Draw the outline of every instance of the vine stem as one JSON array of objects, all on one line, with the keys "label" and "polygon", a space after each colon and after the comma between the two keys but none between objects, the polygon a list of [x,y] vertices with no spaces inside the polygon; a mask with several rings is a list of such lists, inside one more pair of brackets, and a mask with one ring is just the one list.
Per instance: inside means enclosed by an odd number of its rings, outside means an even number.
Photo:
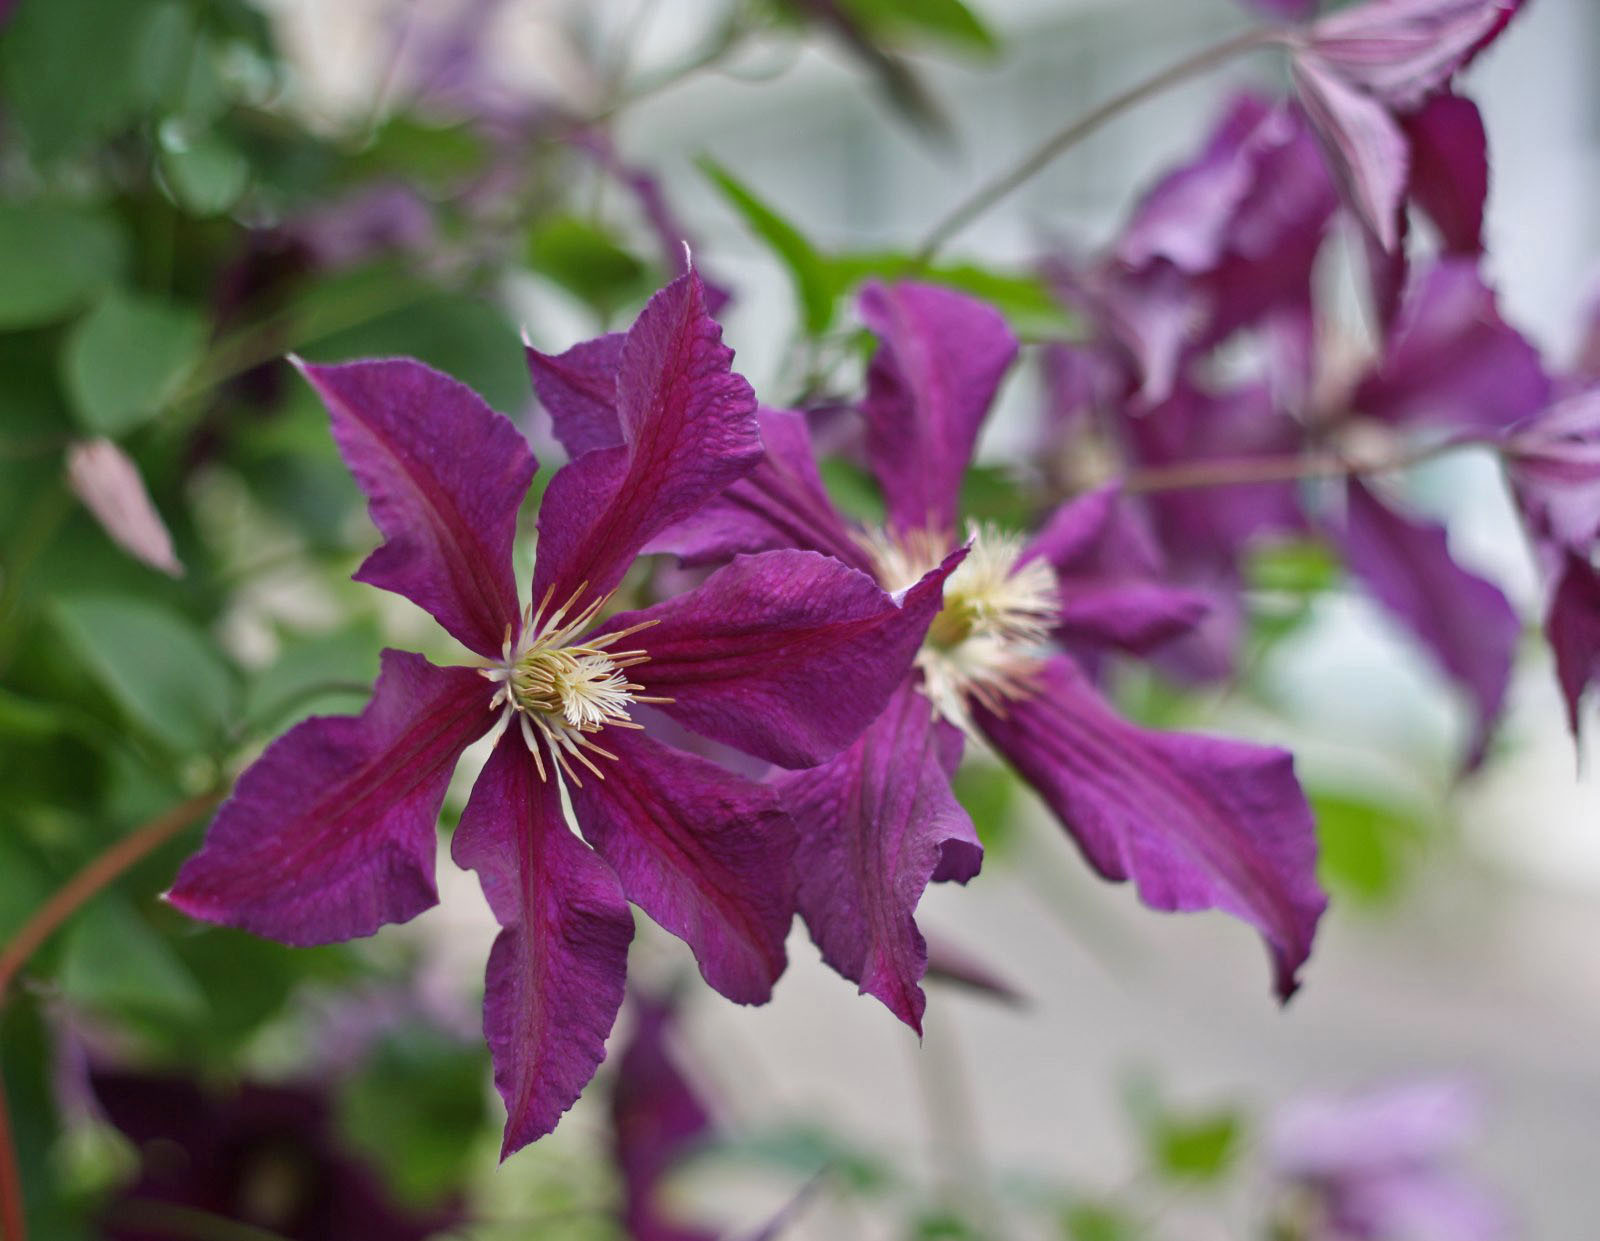
[{"label": "vine stem", "polygon": [[1418,466],[1462,448],[1483,445],[1486,441],[1476,437],[1459,436],[1380,459],[1359,459],[1326,452],[1232,460],[1196,460],[1132,471],[1120,479],[1123,492],[1139,494],[1218,487],[1260,484],[1394,472]]},{"label": "vine stem", "polygon": [[[35,951],[74,913],[128,869],[197,820],[218,803],[223,793],[213,790],[189,798],[139,827],[88,863],[36,911],[0,953],[0,1006],[4,1002],[11,983]],[[0,1225],[3,1229],[3,1241],[27,1241],[21,1184],[3,1081],[0,1077]]]},{"label": "vine stem", "polygon": [[920,263],[929,263],[952,237],[1052,162],[1058,155],[1080,142],[1125,111],[1171,87],[1254,49],[1283,42],[1282,31],[1256,28],[1247,31],[1192,54],[1125,89],[1051,135],[1007,172],[984,184],[944,216],[930,229],[915,256]]}]

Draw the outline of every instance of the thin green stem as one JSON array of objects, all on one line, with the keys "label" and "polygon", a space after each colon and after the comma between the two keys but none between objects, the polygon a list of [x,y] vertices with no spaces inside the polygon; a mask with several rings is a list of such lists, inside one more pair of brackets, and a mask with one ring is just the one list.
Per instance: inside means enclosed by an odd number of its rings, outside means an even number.
[{"label": "thin green stem", "polygon": [[928,264],[952,237],[1049,165],[1058,156],[1086,138],[1130,108],[1182,82],[1252,50],[1282,41],[1279,30],[1253,29],[1196,52],[1124,90],[1052,134],[1009,170],[978,188],[934,225],[917,251],[917,261]]}]

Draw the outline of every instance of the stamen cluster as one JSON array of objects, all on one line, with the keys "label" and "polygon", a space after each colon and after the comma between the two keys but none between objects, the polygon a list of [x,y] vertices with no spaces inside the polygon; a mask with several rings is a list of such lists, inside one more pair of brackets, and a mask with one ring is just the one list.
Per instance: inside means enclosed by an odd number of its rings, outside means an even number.
[{"label": "stamen cluster", "polygon": [[[999,715],[1006,701],[1030,693],[1035,668],[1059,616],[1060,602],[1055,573],[1043,559],[1021,563],[1023,538],[991,524],[969,526],[967,556],[945,582],[942,608],[931,625],[915,662],[923,675],[925,692],[941,715],[971,732],[967,701],[972,698]],[[947,535],[928,529],[900,533],[876,532],[864,540],[873,557],[880,583],[891,591],[903,589],[939,564],[952,542]]]},{"label": "stamen cluster", "polygon": [[587,589],[587,582],[546,617],[553,591],[548,591],[538,605],[525,607],[516,637],[507,625],[501,661],[484,668],[481,675],[500,685],[489,706],[501,712],[496,735],[516,720],[542,780],[547,778],[539,741],[542,736],[560,770],[579,787],[582,783],[567,759],[575,759],[601,780],[605,776],[588,755],[615,760],[616,756],[590,739],[607,726],[641,729],[628,715],[634,702],[667,702],[671,699],[645,697],[641,686],[627,678],[625,670],[648,661],[648,653],[641,649],[618,651],[611,649],[617,641],[650,626],[653,621],[581,641],[574,639],[592,624],[611,596],[600,596],[569,617],[569,613]]}]

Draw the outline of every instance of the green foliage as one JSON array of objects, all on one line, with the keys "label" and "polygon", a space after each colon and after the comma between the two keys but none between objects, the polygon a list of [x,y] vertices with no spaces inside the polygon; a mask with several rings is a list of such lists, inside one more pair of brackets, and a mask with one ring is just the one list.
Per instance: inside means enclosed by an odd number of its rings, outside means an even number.
[{"label": "green foliage", "polygon": [[1019,789],[1018,779],[1009,768],[999,763],[970,757],[960,766],[953,782],[954,794],[970,816],[983,844],[987,859],[996,860],[1011,852],[1017,838],[1015,817],[1020,811],[1017,796]]},{"label": "green foliage", "polygon": [[962,0],[840,0],[841,7],[859,22],[870,34],[891,43],[903,41],[928,41],[940,43],[959,51],[991,53],[999,49],[994,36]]},{"label": "green foliage", "polygon": [[824,1172],[832,1185],[851,1193],[869,1197],[885,1193],[896,1185],[899,1176],[883,1159],[852,1144],[836,1134],[814,1125],[796,1124],[767,1129],[707,1146],[700,1157],[751,1164],[808,1178]]},{"label": "green foliage", "polygon": [[66,387],[79,420],[89,432],[118,437],[159,413],[177,392],[199,358],[205,332],[201,318],[194,310],[155,298],[113,290],[68,333],[63,360]]},{"label": "green foliage", "polygon": [[1356,789],[1311,790],[1310,799],[1316,816],[1319,851],[1319,878],[1333,893],[1365,905],[1382,905],[1400,894],[1431,832],[1431,815],[1393,795],[1364,794]]},{"label": "green foliage", "polygon": [[161,127],[159,160],[164,185],[176,202],[192,215],[202,217],[220,215],[236,205],[245,193],[251,179],[251,165],[242,152],[220,134],[210,128],[192,133],[185,126],[169,123]]},{"label": "green foliage", "polygon": [[66,999],[90,1012],[151,1020],[172,1019],[191,1024],[206,1018],[206,1002],[195,979],[164,940],[125,902],[103,894],[80,914],[66,934],[56,981]]},{"label": "green foliage", "polygon": [[1124,1211],[1109,1204],[1091,1201],[1082,1201],[1070,1205],[1061,1215],[1061,1234],[1065,1241],[1136,1241],[1145,1234]]},{"label": "green foliage", "polygon": [[528,266],[568,290],[607,319],[625,306],[647,297],[655,285],[655,275],[650,268],[632,255],[604,227],[576,215],[560,214],[542,219],[530,230],[527,249]]},{"label": "green foliage", "polygon": [[224,743],[228,727],[235,717],[237,690],[232,674],[205,636],[182,617],[149,600],[132,597],[85,595],[56,601],[57,624],[82,665],[131,722],[179,754],[215,754]]},{"label": "green foliage", "polygon": [[1179,1183],[1212,1184],[1220,1181],[1233,1169],[1241,1153],[1243,1140],[1243,1117],[1235,1107],[1227,1106],[1197,1109],[1173,1107],[1164,1100],[1154,1080],[1138,1074],[1125,1085],[1125,1100],[1144,1145],[1145,1156],[1151,1170],[1162,1179]]},{"label": "green foliage", "polygon": [[47,199],[0,204],[0,269],[6,276],[0,283],[0,331],[47,323],[67,315],[116,278],[124,262],[125,242],[121,229],[109,213],[96,208]]}]

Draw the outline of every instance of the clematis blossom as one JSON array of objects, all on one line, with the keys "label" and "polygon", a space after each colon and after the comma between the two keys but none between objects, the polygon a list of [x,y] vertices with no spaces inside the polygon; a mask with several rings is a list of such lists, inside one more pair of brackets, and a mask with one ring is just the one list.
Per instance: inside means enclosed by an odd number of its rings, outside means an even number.
[{"label": "clematis blossom", "polygon": [[[814,552],[790,550],[735,560],[693,591],[644,612],[604,619],[606,605],[634,558],[653,537],[755,467],[762,456],[753,396],[705,309],[701,281],[691,272],[657,294],[619,345],[612,389],[623,441],[579,457],[555,473],[541,505],[530,605],[520,606],[510,558],[518,511],[537,465],[517,429],[459,383],[408,359],[301,368],[330,411],[334,437],[385,539],[355,576],[420,604],[477,659],[473,666],[437,667],[416,654],[386,650],[372,700],[361,716],[312,718],[283,735],[245,773],[168,895],[187,914],[302,946],[366,935],[434,905],[435,823],[451,772],[465,747],[491,732],[497,738],[452,839],[454,860],[477,873],[501,930],[488,962],[484,1025],[507,1115],[506,1154],[552,1129],[595,1071],[622,996],[633,903],[690,945],[707,982],[737,1003],[764,1002],[785,965],[784,939],[794,911],[794,825],[773,790],[653,739],[631,716],[636,703],[652,703],[687,726],[781,766],[820,763],[853,741],[896,691],[939,604],[941,569],[893,599],[864,574]],[[567,828],[565,798],[588,844]]]},{"label": "clematis blossom", "polygon": [[[1070,650],[1148,650],[1196,623],[1204,606],[1194,595],[1144,575],[1105,550],[1122,535],[1116,491],[1096,492],[1064,506],[1032,540],[987,526],[957,533],[957,491],[982,423],[1018,346],[998,313],[946,288],[905,283],[866,288],[861,314],[880,339],[862,404],[868,459],[886,498],[884,527],[864,530],[835,511],[821,483],[802,416],[763,409],[764,460],[714,501],[654,543],[694,565],[779,547],[812,547],[870,574],[889,590],[909,589],[966,547],[911,671],[884,710],[853,745],[823,764],[773,780],[798,827],[799,909],[827,962],[920,1031],[927,952],[913,914],[928,882],[971,879],[982,862],[977,836],[949,786],[966,737],[982,737],[1016,768],[1055,812],[1094,868],[1109,880],[1133,880],[1146,904],[1164,910],[1223,909],[1256,925],[1269,945],[1278,993],[1292,993],[1325,901],[1314,877],[1315,847],[1311,815],[1285,751],[1212,738],[1151,732],[1124,721],[1105,703]],[[556,358],[533,355],[535,383],[564,436],[595,435],[608,416],[585,379],[605,344],[594,342]]]}]

